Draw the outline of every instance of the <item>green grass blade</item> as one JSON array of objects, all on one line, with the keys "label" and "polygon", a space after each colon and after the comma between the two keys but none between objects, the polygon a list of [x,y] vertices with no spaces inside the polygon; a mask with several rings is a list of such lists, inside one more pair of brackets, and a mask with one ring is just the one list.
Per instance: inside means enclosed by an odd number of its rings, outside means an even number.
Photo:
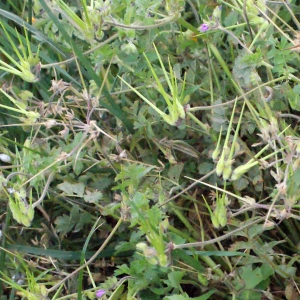
[{"label": "green grass blade", "polygon": [[55,42],[54,42],[49,38],[31,25],[30,24],[19,17],[9,12],[2,9],[0,9],[0,15],[10,20],[23,27],[24,27],[32,33],[36,35],[39,39],[51,46],[52,48],[63,56],[66,57],[65,53],[59,48]]}]

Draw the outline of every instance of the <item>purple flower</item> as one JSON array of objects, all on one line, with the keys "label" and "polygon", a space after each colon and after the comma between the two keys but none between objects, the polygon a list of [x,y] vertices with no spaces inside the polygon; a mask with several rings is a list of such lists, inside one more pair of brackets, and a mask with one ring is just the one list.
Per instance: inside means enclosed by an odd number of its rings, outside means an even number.
[{"label": "purple flower", "polygon": [[100,298],[101,297],[106,293],[106,290],[100,289],[101,290],[97,290],[96,293],[96,297]]},{"label": "purple flower", "polygon": [[205,32],[209,30],[210,28],[208,24],[204,23],[200,25],[199,30],[201,32]]}]

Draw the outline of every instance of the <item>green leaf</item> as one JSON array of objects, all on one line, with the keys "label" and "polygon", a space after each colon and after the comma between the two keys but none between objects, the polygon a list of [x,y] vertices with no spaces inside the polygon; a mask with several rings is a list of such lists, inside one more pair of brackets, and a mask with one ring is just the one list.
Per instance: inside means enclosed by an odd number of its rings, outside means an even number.
[{"label": "green leaf", "polygon": [[299,168],[292,174],[293,175],[289,177],[287,181],[288,190],[288,194],[290,197],[297,196],[298,196],[299,189],[300,185],[300,168]]},{"label": "green leaf", "polygon": [[92,219],[90,214],[86,212],[78,214],[80,215],[79,218],[77,216],[73,218],[72,216],[71,218],[71,222],[73,222],[77,223],[73,231],[74,232],[78,232],[83,228],[85,224],[88,224],[92,222]]},{"label": "green leaf", "polygon": [[248,231],[249,240],[251,240],[258,235],[268,230],[274,229],[273,228],[272,226],[268,227],[264,227],[263,225],[259,224],[255,225],[254,225],[249,228]]},{"label": "green leaf", "polygon": [[180,288],[180,283],[182,278],[186,273],[187,272],[179,271],[173,271],[168,274],[168,278],[170,283],[170,286],[173,288]]},{"label": "green leaf", "polygon": [[253,270],[251,265],[247,266],[242,267],[241,277],[244,281],[246,290],[247,289],[252,289],[254,288],[264,279],[261,272],[261,268],[258,267],[254,269]]},{"label": "green leaf", "polygon": [[57,185],[57,188],[61,190],[69,196],[71,196],[75,195],[79,197],[81,197],[84,195],[84,191],[85,187],[83,183],[75,183],[73,184],[67,181],[65,181],[62,183]]},{"label": "green leaf", "polygon": [[73,205],[69,216],[65,214],[62,216],[57,217],[54,223],[56,224],[56,228],[57,232],[59,232],[62,237],[66,235],[68,233],[74,228],[74,232],[77,232],[81,230],[85,224],[92,222],[92,219],[90,214],[86,212],[82,213],[79,209],[79,205]]},{"label": "green leaf", "polygon": [[243,177],[237,180],[235,180],[233,184],[236,190],[241,191],[248,187],[249,185],[249,181]]},{"label": "green leaf", "polygon": [[188,255],[187,253],[188,252],[181,249],[177,249],[173,251],[172,256],[173,259],[181,260],[186,264],[190,266],[198,272],[200,273],[204,273],[206,269],[205,268],[199,261],[198,259],[193,257],[192,255]]},{"label": "green leaf", "polygon": [[140,164],[130,164],[126,166],[121,170],[121,171],[116,177],[116,181],[120,180],[122,182],[122,186],[123,188],[127,186],[132,185],[135,187],[137,187],[141,179],[145,176],[154,168],[156,168],[154,166],[146,167]]},{"label": "green leaf", "polygon": [[192,298],[190,299],[197,300],[205,300],[209,299],[211,295],[212,295],[217,291],[215,290],[211,290],[205,294],[198,297]]},{"label": "green leaf", "polygon": [[[7,249],[13,251],[17,251],[25,254],[25,255],[29,254],[33,254],[33,255],[50,257],[65,260],[80,260],[82,253],[82,251],[68,251],[51,249],[47,249],[36,247],[20,245],[15,245],[9,244],[11,245],[7,245]],[[132,250],[123,252],[115,253],[115,249],[106,249],[108,250],[103,250],[98,256],[98,258],[111,258],[112,256],[117,257],[121,257],[130,256],[132,255],[134,251]],[[88,259],[95,253],[91,251],[88,252],[86,252],[85,258]]]},{"label": "green leaf", "polygon": [[171,296],[164,297],[163,299],[166,300],[189,300],[193,298],[190,298],[185,292],[183,295],[175,294]]},{"label": "green leaf", "polygon": [[262,277],[263,279],[267,279],[268,278],[274,274],[274,270],[272,266],[270,264],[264,263],[261,267],[261,271]]},{"label": "green leaf", "polygon": [[168,171],[168,176],[171,180],[177,182],[175,183],[179,183],[179,179],[184,167],[184,163],[176,163],[178,164],[171,165]]},{"label": "green leaf", "polygon": [[298,84],[294,86],[293,89],[293,90],[296,94],[300,95],[300,84]]},{"label": "green leaf", "polygon": [[56,231],[61,233],[61,236],[65,236],[66,234],[72,230],[75,225],[75,223],[71,223],[70,221],[70,217],[67,215],[65,214],[62,216],[57,217],[57,218],[54,223],[56,224]]},{"label": "green leaf", "polygon": [[206,174],[210,172],[214,167],[215,166],[211,163],[209,162],[202,162],[204,163],[200,163],[198,166],[198,170],[199,174]]},{"label": "green leaf", "polygon": [[100,191],[97,191],[91,192],[87,190],[86,193],[83,198],[84,198],[84,201],[90,203],[97,203],[102,199],[103,195]]}]

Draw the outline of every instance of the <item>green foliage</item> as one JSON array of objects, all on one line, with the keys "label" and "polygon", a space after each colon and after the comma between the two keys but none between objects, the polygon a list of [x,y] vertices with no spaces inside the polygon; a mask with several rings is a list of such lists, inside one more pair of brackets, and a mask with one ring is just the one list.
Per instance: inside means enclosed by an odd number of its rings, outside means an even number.
[{"label": "green foliage", "polygon": [[299,181],[300,148],[297,111],[300,111],[299,34],[298,8],[295,3],[233,0],[219,2],[191,1],[125,0],[36,1],[8,1],[1,4],[0,75],[0,207],[4,225],[0,257],[0,299],[95,299],[100,293],[103,299],[163,299],[167,300],[194,299],[295,299],[299,284]]},{"label": "green foliage", "polygon": [[61,237],[65,237],[64,236],[71,231],[76,232],[80,231],[83,227],[85,225],[91,223],[91,216],[89,213],[85,212],[81,212],[78,205],[73,205],[69,215],[64,214],[64,215],[58,217],[55,221],[56,227],[56,231],[60,233]]}]

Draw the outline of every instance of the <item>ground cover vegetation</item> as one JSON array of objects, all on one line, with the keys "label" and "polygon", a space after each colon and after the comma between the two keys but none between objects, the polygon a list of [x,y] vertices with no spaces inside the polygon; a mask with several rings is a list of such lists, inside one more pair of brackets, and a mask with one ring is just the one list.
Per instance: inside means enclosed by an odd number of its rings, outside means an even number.
[{"label": "ground cover vegetation", "polygon": [[299,115],[300,107],[300,38],[299,7],[295,1],[231,0],[206,1],[196,0],[106,0],[37,0],[17,1],[7,0],[0,3],[0,213],[2,223],[0,257],[0,299],[151,299],[179,300],[190,299],[299,299],[300,225],[299,221],[300,161]]}]

